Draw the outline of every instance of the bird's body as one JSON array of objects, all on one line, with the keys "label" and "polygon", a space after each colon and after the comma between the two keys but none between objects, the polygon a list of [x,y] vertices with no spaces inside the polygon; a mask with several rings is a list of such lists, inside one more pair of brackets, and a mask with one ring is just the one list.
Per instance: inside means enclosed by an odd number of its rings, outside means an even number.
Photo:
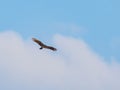
[{"label": "bird's body", "polygon": [[45,49],[49,49],[55,51],[57,50],[57,49],[51,46],[48,46],[44,44],[39,40],[35,38],[33,38],[31,39],[42,47],[39,49],[47,48]]}]

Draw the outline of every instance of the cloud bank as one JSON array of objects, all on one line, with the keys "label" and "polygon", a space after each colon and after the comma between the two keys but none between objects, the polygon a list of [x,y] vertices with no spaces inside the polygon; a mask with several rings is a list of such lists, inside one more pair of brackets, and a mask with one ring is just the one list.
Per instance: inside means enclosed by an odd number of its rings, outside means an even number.
[{"label": "cloud bank", "polygon": [[105,62],[104,58],[92,50],[89,46],[84,40],[80,39],[79,40],[71,37],[67,37],[60,35],[55,35],[53,39],[53,41],[58,50],[57,52],[53,52],[48,50],[38,50],[39,46],[31,41],[29,40],[23,40],[20,35],[15,32],[9,31],[5,32],[1,32],[0,35],[0,89],[3,90],[56,90],[120,90],[120,85],[119,87],[120,79],[120,64],[116,62],[114,60],[110,63]]}]

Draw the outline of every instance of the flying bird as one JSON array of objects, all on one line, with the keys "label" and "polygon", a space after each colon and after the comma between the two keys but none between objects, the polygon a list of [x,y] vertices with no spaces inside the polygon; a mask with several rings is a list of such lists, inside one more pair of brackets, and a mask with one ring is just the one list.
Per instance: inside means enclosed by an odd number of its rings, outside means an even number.
[{"label": "flying bird", "polygon": [[32,38],[33,41],[37,43],[37,44],[41,46],[39,49],[43,49],[44,48],[49,49],[54,51],[58,50],[57,49],[51,46],[48,46],[44,44],[39,40],[35,38]]}]

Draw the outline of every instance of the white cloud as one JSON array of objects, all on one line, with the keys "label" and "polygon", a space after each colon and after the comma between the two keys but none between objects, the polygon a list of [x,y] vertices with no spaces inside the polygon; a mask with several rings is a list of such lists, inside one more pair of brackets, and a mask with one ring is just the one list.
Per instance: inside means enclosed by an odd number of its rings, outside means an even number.
[{"label": "white cloud", "polygon": [[92,51],[90,47],[82,40],[78,40],[74,38],[57,35],[54,36],[54,42],[59,51],[55,52],[52,52],[48,50],[38,50],[39,46],[31,41],[27,41],[23,40],[20,36],[14,32],[2,32],[4,33],[0,33],[0,74],[1,72],[0,79],[0,88],[6,90],[11,90],[9,89],[16,90],[28,90],[33,90],[37,89],[48,90],[120,90],[120,85],[119,87],[120,80],[119,75],[120,77],[120,65],[114,61],[110,64],[109,64],[99,55]]}]

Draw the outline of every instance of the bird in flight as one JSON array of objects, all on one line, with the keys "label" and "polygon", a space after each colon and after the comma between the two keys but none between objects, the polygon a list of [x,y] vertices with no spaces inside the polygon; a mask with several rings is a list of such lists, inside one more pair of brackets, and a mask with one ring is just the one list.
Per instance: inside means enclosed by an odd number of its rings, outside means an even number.
[{"label": "bird in flight", "polygon": [[51,46],[48,46],[44,44],[39,40],[35,38],[32,38],[33,41],[37,43],[37,44],[41,46],[39,49],[43,49],[44,48],[49,49],[54,51],[58,50],[57,49]]}]

